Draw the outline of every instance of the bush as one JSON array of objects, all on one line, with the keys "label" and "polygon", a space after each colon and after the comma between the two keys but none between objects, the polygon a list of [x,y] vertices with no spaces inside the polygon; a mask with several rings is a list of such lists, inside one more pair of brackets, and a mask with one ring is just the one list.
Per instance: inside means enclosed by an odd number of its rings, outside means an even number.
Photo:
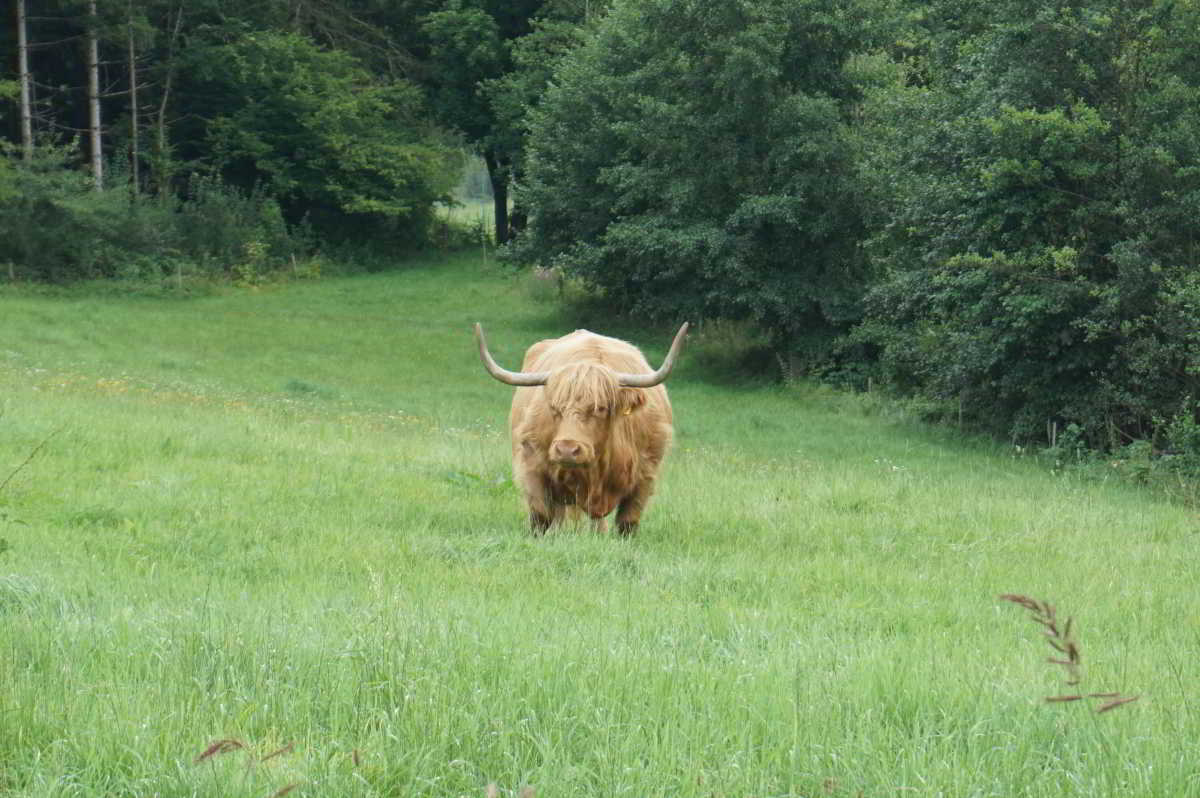
[{"label": "bush", "polygon": [[10,161],[7,174],[14,190],[0,193],[0,263],[9,263],[13,277],[49,283],[96,279],[157,280],[169,275],[178,279],[184,271],[230,276],[236,267],[265,273],[289,265],[311,246],[303,230],[289,231],[275,202],[258,194],[247,195],[211,179],[195,179],[183,200],[131,195],[117,174],[109,177],[115,187],[97,192],[86,175],[69,167],[70,154],[66,149],[43,145],[33,165]]},{"label": "bush", "polygon": [[186,79],[193,97],[217,98],[195,112],[203,123],[205,143],[189,142],[189,155],[253,197],[264,191],[277,202],[291,225],[305,219],[326,238],[354,241],[372,239],[410,246],[425,243],[431,230],[434,204],[446,198],[458,176],[459,158],[425,116],[421,92],[406,81],[380,82],[346,52],[325,49],[299,34],[260,31],[192,51],[193,66]]},{"label": "bush", "polygon": [[244,192],[225,185],[215,178],[198,176],[190,181],[187,193],[180,203],[176,219],[179,252],[202,266],[205,270],[229,273],[236,267],[246,264],[248,253],[254,252],[252,259],[259,270],[272,270],[283,266],[313,247],[311,232],[302,223],[295,232],[289,230],[277,202],[260,191]]},{"label": "bush", "polygon": [[60,280],[89,276],[96,270],[102,242],[96,240],[96,232],[103,229],[103,223],[95,217],[98,209],[87,207],[88,185],[83,174],[67,168],[68,156],[66,148],[40,147],[34,161],[28,165],[13,158],[8,161],[7,189],[0,198],[0,260],[12,265],[15,276],[41,280]]},{"label": "bush", "polygon": [[[1159,418],[1174,418],[1184,397],[1200,395],[1200,282],[1195,273],[1194,221],[1200,210],[1200,144],[1193,133],[1200,125],[1200,9],[1183,4],[1152,4],[1153,12],[1113,2],[1051,5],[1005,0],[986,6],[987,24],[936,32],[942,38],[960,37],[943,51],[958,54],[951,70],[931,72],[930,86],[892,88],[873,97],[866,115],[890,133],[872,149],[871,171],[883,211],[870,246],[876,267],[883,276],[868,295],[866,319],[849,341],[878,354],[878,375],[898,390],[961,403],[966,418],[1017,441],[1050,443],[1046,429],[1075,429],[1087,446],[1112,451],[1161,436]],[[957,18],[959,4],[934,2],[930,19]]]},{"label": "bush", "polygon": [[862,229],[849,115],[861,86],[846,64],[868,35],[855,12],[824,0],[708,3],[691,0],[640,0],[616,3],[591,39],[565,56],[532,118],[526,175],[520,199],[529,209],[528,228],[510,247],[511,257],[524,264],[562,269],[603,293],[613,306],[646,318],[752,320],[769,334],[774,348],[790,360],[808,336],[840,329],[857,319],[865,277],[859,245]]}]

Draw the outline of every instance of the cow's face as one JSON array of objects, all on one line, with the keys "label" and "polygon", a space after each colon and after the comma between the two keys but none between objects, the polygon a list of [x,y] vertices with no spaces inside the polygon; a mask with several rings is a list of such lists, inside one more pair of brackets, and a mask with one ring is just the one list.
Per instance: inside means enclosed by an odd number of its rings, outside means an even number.
[{"label": "cow's face", "polygon": [[642,390],[620,387],[616,375],[608,368],[594,364],[578,364],[557,369],[547,381],[545,388],[547,408],[553,430],[547,455],[553,465],[569,467],[587,467],[604,454],[614,424],[620,417],[635,412],[645,400]]}]

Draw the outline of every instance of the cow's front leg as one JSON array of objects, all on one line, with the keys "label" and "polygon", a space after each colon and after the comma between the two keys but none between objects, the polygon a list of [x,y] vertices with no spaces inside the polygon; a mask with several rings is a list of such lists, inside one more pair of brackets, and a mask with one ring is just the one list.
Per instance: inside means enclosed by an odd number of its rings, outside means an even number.
[{"label": "cow's front leg", "polygon": [[622,536],[628,537],[636,533],[642,513],[652,494],[654,486],[651,480],[643,480],[632,492],[621,500],[618,506],[616,518],[617,532]]},{"label": "cow's front leg", "polygon": [[533,535],[538,536],[542,535],[554,524],[560,522],[563,516],[565,509],[560,502],[555,501],[551,487],[546,480],[535,474],[528,474],[522,482],[526,501],[529,512],[530,529]]},{"label": "cow's front leg", "polygon": [[551,524],[552,520],[550,516],[543,514],[531,509],[529,515],[530,531],[535,536],[541,536],[547,531]]},{"label": "cow's front leg", "polygon": [[546,510],[535,509],[531,503],[529,516],[531,531],[536,537],[544,534],[550,527],[562,522],[567,509],[564,505],[551,503]]}]

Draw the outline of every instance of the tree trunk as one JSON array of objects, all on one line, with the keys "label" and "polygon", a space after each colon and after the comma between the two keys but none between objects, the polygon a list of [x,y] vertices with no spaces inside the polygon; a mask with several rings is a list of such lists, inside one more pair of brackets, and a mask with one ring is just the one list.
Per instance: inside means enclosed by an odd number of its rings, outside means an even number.
[{"label": "tree trunk", "polygon": [[155,120],[155,129],[152,177],[155,191],[159,197],[165,200],[168,195],[171,176],[170,174],[166,119],[166,115],[173,77],[175,46],[181,30],[184,6],[180,3],[168,43],[162,91]]},{"label": "tree trunk", "polygon": [[524,206],[514,202],[514,206],[512,210],[509,214],[509,236],[510,240],[526,229],[528,221],[528,213]]},{"label": "tree trunk", "polygon": [[27,162],[33,159],[32,110],[31,81],[28,56],[29,50],[25,5],[24,0],[16,0],[15,7],[18,47],[18,65],[20,92],[20,123],[23,158]]},{"label": "tree trunk", "polygon": [[133,1],[129,0],[128,11],[127,44],[127,52],[129,75],[130,107],[130,157],[131,177],[130,186],[131,194],[135,196],[140,192],[140,157],[138,116],[139,112],[136,54],[133,20]]},{"label": "tree trunk", "polygon": [[99,46],[97,29],[98,17],[96,0],[88,0],[89,25],[86,37],[86,52],[88,75],[88,102],[89,112],[90,158],[94,187],[97,192],[103,189],[103,163],[99,72]]},{"label": "tree trunk", "polygon": [[500,161],[493,150],[489,148],[483,152],[485,162],[487,166],[493,195],[494,211],[495,242],[498,246],[508,242],[510,236],[508,213],[508,186],[507,165]]}]

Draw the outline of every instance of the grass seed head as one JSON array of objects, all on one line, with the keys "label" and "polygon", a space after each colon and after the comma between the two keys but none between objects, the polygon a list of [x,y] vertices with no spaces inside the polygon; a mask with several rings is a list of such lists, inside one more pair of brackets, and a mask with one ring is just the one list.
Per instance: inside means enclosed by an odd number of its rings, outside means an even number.
[{"label": "grass seed head", "polygon": [[[1069,618],[1060,626],[1054,606],[1047,601],[1042,601],[1020,594],[1003,594],[999,598],[1022,607],[1028,611],[1034,621],[1043,627],[1045,637],[1049,645],[1063,657],[1048,657],[1047,662],[1063,667],[1066,673],[1066,685],[1077,686],[1081,680],[1081,650],[1073,635],[1073,619]],[[1104,698],[1111,699],[1096,710],[1099,714],[1135,700],[1139,697],[1125,697],[1118,693],[1088,693],[1045,697],[1046,703],[1067,703],[1090,699]]]},{"label": "grass seed head", "polygon": [[245,744],[235,739],[229,738],[224,738],[213,742],[196,758],[195,763],[197,764],[219,755],[246,748]]}]

